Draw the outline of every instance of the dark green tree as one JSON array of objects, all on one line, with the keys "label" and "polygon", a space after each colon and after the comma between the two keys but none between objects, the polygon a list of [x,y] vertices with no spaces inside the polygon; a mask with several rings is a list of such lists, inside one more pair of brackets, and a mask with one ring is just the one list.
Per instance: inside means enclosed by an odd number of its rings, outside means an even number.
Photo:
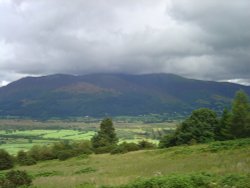
[{"label": "dark green tree", "polygon": [[13,160],[9,153],[6,151],[2,149],[0,149],[0,170],[3,170],[12,168],[14,165]]},{"label": "dark green tree", "polygon": [[247,94],[243,91],[241,90],[236,93],[236,94],[232,104],[232,110],[231,127],[231,131],[232,135],[236,137],[236,138],[249,137],[250,135],[249,136],[250,130],[249,132],[250,124],[250,120],[249,116],[250,112],[250,106]]},{"label": "dark green tree", "polygon": [[216,136],[216,140],[226,140],[233,139],[233,135],[231,133],[231,113],[225,108],[221,117],[219,121],[219,123],[216,129],[216,133],[215,131]]},{"label": "dark green tree", "polygon": [[177,145],[185,144],[204,143],[215,140],[215,132],[216,128],[218,125],[218,121],[217,116],[215,112],[209,109],[205,108],[201,108],[192,112],[191,116],[184,121],[177,129],[174,134],[170,135],[167,135],[161,139],[160,143],[160,147],[169,147]]},{"label": "dark green tree", "polygon": [[[115,129],[113,125],[112,119],[108,118],[107,118],[103,120],[100,125],[100,129],[96,135],[92,137],[92,140],[91,140],[93,148],[96,149],[100,148],[98,149],[102,152],[109,152],[106,150],[109,150],[114,146],[117,144],[118,140],[117,135],[116,137]],[[100,150],[104,149],[103,150],[103,151]]]}]

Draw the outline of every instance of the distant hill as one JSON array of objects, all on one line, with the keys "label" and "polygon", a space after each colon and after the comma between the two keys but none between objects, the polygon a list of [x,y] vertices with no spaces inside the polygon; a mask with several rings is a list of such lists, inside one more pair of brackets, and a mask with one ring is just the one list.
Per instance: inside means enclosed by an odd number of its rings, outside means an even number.
[{"label": "distant hill", "polygon": [[250,95],[250,87],[229,83],[223,83],[208,81],[203,81],[184,78],[173,74],[153,74],[139,75],[117,74],[94,74],[79,76],[59,74],[39,77],[27,77],[11,83],[8,85],[0,88],[0,116],[19,116],[37,118],[45,118],[58,117],[63,118],[71,116],[91,116],[98,117],[108,115],[112,116],[123,115],[137,115],[153,113],[179,113],[181,114],[188,113],[194,109],[202,107],[208,107],[219,111],[231,103],[232,98],[237,90],[242,89]]}]

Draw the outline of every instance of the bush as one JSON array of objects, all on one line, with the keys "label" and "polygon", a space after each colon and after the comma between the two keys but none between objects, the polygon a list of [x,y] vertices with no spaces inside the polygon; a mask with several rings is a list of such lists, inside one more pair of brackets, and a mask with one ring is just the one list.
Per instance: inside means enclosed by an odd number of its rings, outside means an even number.
[{"label": "bush", "polygon": [[42,146],[40,152],[39,151],[39,156],[40,160],[49,160],[56,159],[56,156],[54,152],[53,154],[53,151],[51,147],[46,146]]},{"label": "bush", "polygon": [[[26,153],[22,151],[21,150],[18,158],[19,164],[23,164],[24,161],[27,166],[26,162],[34,164],[32,163],[35,161],[51,160],[54,159],[65,160],[72,157],[78,156],[84,154],[89,154],[93,153],[91,142],[86,140],[74,142],[72,143],[66,140],[67,141],[63,141],[56,143],[55,143],[51,146],[34,146]],[[110,146],[107,148],[100,148],[98,152],[101,153],[108,151],[110,151]]]},{"label": "bush", "polygon": [[53,151],[51,147],[45,146],[38,146],[36,145],[32,147],[27,153],[29,156],[37,161],[49,160],[56,159],[57,157],[55,153]]},{"label": "bush", "polygon": [[72,145],[72,147],[74,151],[77,154],[75,155],[87,154],[91,154],[93,153],[93,149],[90,141],[86,140],[82,140],[82,141],[73,142]]},{"label": "bush", "polygon": [[110,146],[106,146],[95,148],[94,151],[96,154],[108,153],[112,151],[116,146],[114,145],[108,145]]},{"label": "bush", "polygon": [[0,170],[4,170],[12,168],[14,165],[13,160],[9,153],[6,151],[2,149],[0,149]]},{"label": "bush", "polygon": [[[223,180],[220,180],[220,184],[222,185],[226,185],[231,187],[244,188],[250,188],[250,184],[249,181],[246,181],[246,176],[231,174],[232,175],[228,175],[221,179]],[[250,175],[247,176],[248,180],[250,179]]]},{"label": "bush", "polygon": [[121,186],[118,187],[120,188],[210,188],[229,187],[246,188],[250,188],[249,179],[250,177],[246,175],[236,175],[238,174],[231,175],[221,176],[214,174],[203,173],[199,173],[197,174],[181,175],[177,174],[166,176],[160,177],[156,177],[144,180],[138,180],[134,182],[127,185]]},{"label": "bush", "polygon": [[18,170],[16,171],[12,170],[8,172],[7,172],[5,176],[5,178],[1,179],[0,183],[0,187],[5,188],[15,188],[21,186],[30,186],[32,182],[32,180],[30,176],[24,171],[20,171]]},{"label": "bush", "polygon": [[60,160],[66,160],[74,156],[74,153],[73,155],[72,151],[69,150],[66,150],[58,152],[57,158]]},{"label": "bush", "polygon": [[137,144],[133,143],[131,143],[123,142],[123,143],[115,147],[111,152],[111,154],[126,153],[132,151],[136,151],[140,149],[140,148]]},{"label": "bush", "polygon": [[18,164],[23,165],[32,165],[36,164],[36,160],[34,159],[25,152],[21,150],[22,151],[19,151],[16,158],[17,158],[17,160]]},{"label": "bush", "polygon": [[230,150],[240,148],[245,148],[250,146],[250,140],[249,138],[247,139],[240,139],[224,141],[219,141],[210,143],[206,149],[205,150],[205,151],[216,152],[224,150]]},{"label": "bush", "polygon": [[156,148],[156,145],[152,143],[145,140],[143,140],[139,142],[138,145],[140,149],[151,149]]},{"label": "bush", "polygon": [[192,181],[189,177],[183,176],[174,175],[170,176],[164,177],[159,177],[153,178],[146,180],[140,180],[136,182],[126,186],[122,186],[121,188],[195,188]]}]

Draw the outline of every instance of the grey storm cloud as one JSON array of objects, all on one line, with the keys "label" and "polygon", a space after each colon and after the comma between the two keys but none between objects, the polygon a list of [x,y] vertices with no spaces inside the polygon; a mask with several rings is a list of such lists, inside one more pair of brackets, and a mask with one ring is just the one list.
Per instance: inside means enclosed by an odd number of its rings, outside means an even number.
[{"label": "grey storm cloud", "polygon": [[119,1],[115,0],[76,0],[72,1],[64,0],[0,0],[0,85],[27,75],[42,75],[58,73],[77,74],[83,74],[99,72],[117,72],[138,74],[147,73],[156,73],[160,72],[173,73],[193,78],[211,80],[227,80],[247,84],[250,79],[250,10],[250,0],[202,0],[136,0]]}]

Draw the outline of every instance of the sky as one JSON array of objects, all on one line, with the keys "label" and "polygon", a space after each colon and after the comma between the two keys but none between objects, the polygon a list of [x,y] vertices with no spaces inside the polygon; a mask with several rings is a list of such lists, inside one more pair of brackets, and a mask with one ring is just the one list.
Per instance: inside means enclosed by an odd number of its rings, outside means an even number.
[{"label": "sky", "polygon": [[243,84],[250,86],[250,0],[139,0],[72,0],[0,0],[0,87],[25,76],[38,76],[58,73],[80,75],[94,73],[122,73],[135,74],[158,73],[174,73],[185,77],[204,80],[227,81]]}]

